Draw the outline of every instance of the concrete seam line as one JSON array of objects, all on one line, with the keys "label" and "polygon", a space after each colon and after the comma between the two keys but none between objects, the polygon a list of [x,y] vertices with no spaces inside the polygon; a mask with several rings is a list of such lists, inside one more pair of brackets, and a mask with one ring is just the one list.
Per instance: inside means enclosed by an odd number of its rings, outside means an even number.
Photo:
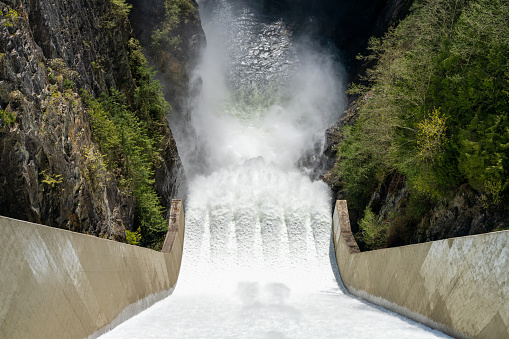
[{"label": "concrete seam line", "polygon": [[433,320],[419,313],[412,311],[405,307],[380,297],[374,296],[363,290],[358,290],[352,287],[348,287],[348,292],[353,295],[385,309],[417,322],[421,324],[440,331],[455,338],[470,339],[471,337],[456,331],[448,326]]},{"label": "concrete seam line", "polygon": [[[507,276],[502,273],[509,271],[509,231],[496,232],[436,241],[359,253],[353,253],[351,232],[346,201],[337,201],[334,213],[332,229],[337,263],[341,278],[347,290],[354,295],[456,337],[465,338],[493,337],[498,333],[509,333],[509,324],[495,320],[490,314],[500,314],[500,308],[509,310],[495,300],[501,299],[509,300],[509,290],[502,288],[507,281]],[[368,270],[379,265],[386,267],[375,277]],[[479,275],[487,274],[490,278],[481,285],[477,283]],[[409,274],[412,285],[398,283],[397,276],[407,280]],[[468,297],[468,305],[463,301],[465,293]],[[398,298],[403,292],[404,298]]]}]

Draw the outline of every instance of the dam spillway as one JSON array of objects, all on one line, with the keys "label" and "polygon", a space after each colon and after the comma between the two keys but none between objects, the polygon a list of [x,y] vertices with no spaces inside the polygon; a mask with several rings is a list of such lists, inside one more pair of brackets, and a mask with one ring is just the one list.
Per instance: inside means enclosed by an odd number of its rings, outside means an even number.
[{"label": "dam spillway", "polygon": [[281,18],[266,16],[255,6],[236,1],[200,1],[202,20],[209,43],[197,73],[204,82],[200,97],[190,104],[192,108],[191,124],[196,133],[177,139],[186,170],[190,177],[189,197],[186,203],[186,228],[183,259],[178,283],[172,295],[102,336],[108,338],[405,338],[434,338],[447,336],[345,294],[334,272],[334,261],[331,257],[331,193],[324,183],[310,179],[311,174],[319,170],[324,131],[338,116],[344,106],[344,73],[334,51],[304,32],[298,32]]},{"label": "dam spillway", "polygon": [[[269,199],[263,194],[258,195],[272,205],[270,210],[265,210],[261,200],[245,204],[232,194],[226,195],[232,185],[243,183],[242,178],[252,178],[241,171],[236,178],[229,172],[208,176],[208,182],[217,182],[209,187],[201,186],[201,190],[216,188],[217,202],[211,201],[204,205],[200,198],[189,201],[183,260],[178,283],[172,295],[105,334],[100,338],[445,338],[445,335],[351,296],[344,292],[334,273],[334,262],[330,258],[330,213],[326,203],[325,208],[306,206],[311,203],[318,205],[320,193],[327,193],[323,187],[302,176],[292,183],[300,186],[301,192],[295,192],[293,203],[300,201],[299,208],[290,209]],[[265,175],[259,173],[261,181],[247,188],[263,191],[283,178],[269,170]],[[300,233],[299,238],[304,240],[290,246],[292,224]],[[224,234],[219,242],[214,232]],[[255,199],[257,194],[253,193],[246,198]],[[328,202],[328,194],[323,194],[324,202]],[[264,233],[263,228],[274,228]]]}]

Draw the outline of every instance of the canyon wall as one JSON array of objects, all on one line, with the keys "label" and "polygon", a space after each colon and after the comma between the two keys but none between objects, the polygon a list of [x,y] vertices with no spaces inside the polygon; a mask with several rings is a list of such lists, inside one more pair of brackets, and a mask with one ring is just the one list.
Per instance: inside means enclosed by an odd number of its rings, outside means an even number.
[{"label": "canyon wall", "polygon": [[[126,12],[126,4],[119,0],[96,1],[90,0],[67,1],[23,0],[2,0],[0,4],[0,126],[0,215],[113,239],[125,240],[125,230],[133,230],[136,197],[121,187],[112,169],[108,169],[91,135],[90,116],[82,96],[84,90],[94,98],[113,89],[123,92],[129,100],[138,80],[133,72],[132,55],[141,52]],[[160,147],[162,160],[155,170],[155,187],[163,206],[169,209],[171,198],[184,197],[186,184],[184,172],[170,128],[166,122]],[[183,50],[196,59],[198,52],[184,44]],[[195,29],[202,30],[198,21],[193,23]],[[185,84],[185,79],[178,86]]]},{"label": "canyon wall", "polygon": [[[338,122],[327,131],[326,155],[336,159],[334,168],[323,177],[335,192],[335,198],[349,200],[352,228],[362,249],[373,247],[362,238],[359,223],[371,219],[366,217],[372,212],[378,225],[388,225],[387,235],[380,246],[390,247],[509,229],[509,211],[507,207],[507,158],[504,152],[507,143],[505,109],[491,110],[506,105],[506,97],[493,95],[483,97],[482,83],[476,79],[500,79],[492,93],[506,93],[504,67],[486,65],[507,59],[507,53],[497,59],[487,52],[495,48],[488,45],[505,44],[509,35],[505,21],[497,19],[507,17],[506,8],[500,4],[487,5],[476,2],[415,1],[407,16],[381,42],[372,44],[373,51],[364,51],[363,65],[351,77],[354,83],[350,104]],[[440,145],[432,156],[424,160],[422,151],[423,128],[432,112],[443,112],[444,136],[440,136]],[[464,31],[476,25],[485,30],[473,29],[480,36],[484,34],[483,45],[476,45],[471,50],[477,57],[463,60],[463,47],[469,44],[463,41]],[[396,15],[394,8],[404,8],[405,4],[388,1],[376,22],[386,22]],[[454,70],[440,58],[451,58],[457,50],[462,67]],[[500,129],[492,137],[482,125],[498,128],[490,119],[502,121]],[[377,23],[374,27],[378,37],[385,31]],[[475,145],[477,155],[473,156],[466,145]],[[460,87],[471,83],[476,88],[465,91]],[[474,8],[490,7],[484,12],[481,16]],[[445,21],[451,21],[451,29],[442,30]],[[454,78],[458,88],[454,87],[446,81]],[[465,80],[468,74],[476,74],[473,81]],[[476,35],[470,35],[471,41],[477,41]],[[499,50],[508,51],[507,46],[503,45]],[[466,106],[453,106],[461,101]],[[434,42],[448,40],[447,44]],[[475,133],[475,142],[470,140]],[[477,63],[487,63],[477,67]],[[474,72],[484,72],[481,76]]]}]

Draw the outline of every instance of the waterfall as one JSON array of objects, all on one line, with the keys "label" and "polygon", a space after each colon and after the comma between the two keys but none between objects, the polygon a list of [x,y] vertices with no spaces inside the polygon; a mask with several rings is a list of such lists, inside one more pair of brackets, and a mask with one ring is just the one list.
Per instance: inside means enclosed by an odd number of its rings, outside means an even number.
[{"label": "waterfall", "polygon": [[208,46],[196,75],[203,79],[203,89],[193,105],[192,124],[197,137],[179,141],[184,166],[190,178],[189,197],[185,204],[186,227],[183,259],[178,283],[172,295],[107,334],[103,338],[391,338],[399,337],[433,338],[446,336],[344,294],[333,272],[330,259],[331,193],[324,183],[309,178],[313,161],[300,161],[303,157],[312,158],[323,148],[325,129],[336,119],[345,106],[343,71],[333,52],[326,45],[314,43],[314,38],[298,31],[284,20],[265,16],[254,7],[240,1],[202,0],[200,5]]},{"label": "waterfall", "polygon": [[334,281],[328,260],[328,250],[330,234],[330,191],[323,182],[309,180],[305,169],[297,166],[301,157],[324,143],[324,131],[342,110],[344,99],[341,67],[331,52],[316,45],[307,36],[296,36],[289,25],[282,20],[262,17],[246,6],[237,8],[223,1],[214,3],[211,10],[204,1],[204,27],[208,40],[208,46],[197,74],[203,79],[203,88],[192,117],[193,126],[199,139],[195,141],[202,151],[192,159],[184,157],[185,169],[194,174],[190,180],[190,194],[186,207],[186,239],[181,278],[182,290],[193,290],[200,281],[199,276],[206,276],[210,287],[214,282],[222,289],[225,283],[262,280],[309,286],[312,280],[320,286],[326,281],[333,285]]}]

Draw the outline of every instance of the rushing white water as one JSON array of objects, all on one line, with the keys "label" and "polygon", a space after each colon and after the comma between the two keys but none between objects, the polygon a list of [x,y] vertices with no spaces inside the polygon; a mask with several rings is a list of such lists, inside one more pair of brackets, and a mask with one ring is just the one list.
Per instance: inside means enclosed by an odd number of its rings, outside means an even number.
[{"label": "rushing white water", "polygon": [[199,137],[194,147],[201,152],[184,155],[186,171],[191,174],[190,195],[186,205],[186,227],[184,253],[180,277],[174,294],[104,335],[104,338],[420,338],[446,337],[422,326],[344,294],[333,272],[330,258],[331,196],[326,185],[318,181],[312,182],[306,174],[307,168],[296,165],[302,157],[323,143],[324,130],[335,119],[343,104],[341,69],[330,53],[302,38],[297,38],[283,21],[257,15],[255,10],[235,1],[204,1],[200,3],[209,46],[198,71],[203,80],[202,95],[193,114],[193,125]]}]

